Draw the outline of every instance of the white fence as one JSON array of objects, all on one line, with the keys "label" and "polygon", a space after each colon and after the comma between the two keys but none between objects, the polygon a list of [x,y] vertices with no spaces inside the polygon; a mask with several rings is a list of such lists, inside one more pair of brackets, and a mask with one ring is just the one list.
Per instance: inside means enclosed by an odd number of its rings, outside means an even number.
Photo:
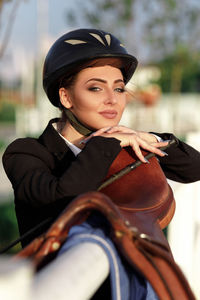
[{"label": "white fence", "polygon": [[[169,96],[163,96],[161,100],[155,106],[149,107],[145,107],[140,103],[134,102],[130,103],[124,115],[121,123],[138,130],[164,132],[171,132],[180,137],[184,137],[189,144],[200,150],[200,95],[171,95]],[[171,182],[170,183],[174,191],[177,207],[174,218],[169,227],[169,240],[175,259],[182,269],[189,281],[197,299],[200,299],[200,287],[199,283],[200,273],[200,181],[195,183],[185,185],[177,183]],[[17,126],[17,135],[20,136],[26,135],[27,132],[35,134],[37,130],[34,127],[34,121],[39,120],[39,113],[41,119],[41,113],[34,109],[32,116],[30,112],[21,114]],[[43,124],[47,124],[49,117],[48,110],[44,109],[45,112],[43,120]],[[38,125],[36,121],[36,126]]]},{"label": "white fence", "polygon": [[[192,95],[177,95],[163,96],[155,106],[150,107],[134,102],[130,103],[128,108],[123,117],[122,123],[137,130],[161,132],[171,132],[183,139],[189,144],[200,151],[200,94]],[[170,184],[174,192],[176,203],[176,210],[175,215],[169,227],[169,232],[168,236],[170,245],[175,259],[183,271],[189,282],[194,292],[197,299],[200,299],[200,287],[199,283],[200,273],[200,181],[189,184],[183,184],[170,181]]]},{"label": "white fence", "polygon": [[137,130],[151,131],[164,132],[172,132],[179,136],[184,136],[191,132],[196,132],[200,131],[200,94],[191,94],[171,95],[171,94],[160,97],[162,98],[153,106],[145,106],[141,103],[133,100],[128,106],[125,112],[121,123],[126,125]]},{"label": "white fence", "polygon": [[[170,181],[170,184],[174,192],[176,203],[176,210],[175,215],[169,227],[169,232],[168,236],[170,245],[172,249],[173,254],[176,261],[179,265],[186,276],[196,296],[197,300],[200,299],[200,287],[199,283],[200,273],[200,181],[194,183],[188,184],[183,184],[177,183]],[[186,141],[200,151],[200,133],[192,133],[186,135]]]}]

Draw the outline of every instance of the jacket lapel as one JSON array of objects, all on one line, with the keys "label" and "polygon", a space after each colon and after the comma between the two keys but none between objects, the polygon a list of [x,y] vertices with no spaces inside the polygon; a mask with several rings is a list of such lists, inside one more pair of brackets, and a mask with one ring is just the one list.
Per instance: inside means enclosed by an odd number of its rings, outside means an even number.
[{"label": "jacket lapel", "polygon": [[67,152],[71,152],[73,155],[73,153],[66,144],[64,140],[60,137],[58,133],[55,129],[52,124],[58,122],[60,118],[56,118],[51,120],[50,121],[42,134],[39,138],[39,142],[45,146],[51,154],[52,153],[58,160],[62,160],[67,153]]}]

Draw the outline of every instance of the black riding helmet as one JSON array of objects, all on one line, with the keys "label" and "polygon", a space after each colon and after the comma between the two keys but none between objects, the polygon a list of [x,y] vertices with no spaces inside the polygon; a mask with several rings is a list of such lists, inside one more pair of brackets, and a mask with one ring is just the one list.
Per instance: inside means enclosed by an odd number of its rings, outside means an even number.
[{"label": "black riding helmet", "polygon": [[79,29],[67,33],[62,36],[53,44],[48,53],[44,62],[43,77],[43,87],[48,97],[52,104],[58,107],[60,101],[58,92],[60,79],[67,74],[71,75],[76,67],[82,63],[98,58],[106,58],[110,57],[115,58],[121,58],[123,66],[121,70],[126,84],[132,76],[137,66],[137,59],[133,56],[128,54],[125,48],[117,38],[111,34],[101,30],[91,29]]}]

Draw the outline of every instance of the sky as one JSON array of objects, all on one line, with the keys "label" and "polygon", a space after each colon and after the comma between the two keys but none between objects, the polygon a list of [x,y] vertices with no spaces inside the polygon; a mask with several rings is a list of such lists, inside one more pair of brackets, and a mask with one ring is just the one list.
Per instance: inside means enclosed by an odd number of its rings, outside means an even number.
[{"label": "sky", "polygon": [[[75,8],[78,14],[80,14],[80,3],[83,3],[82,0],[19,0],[20,4],[17,10],[12,32],[6,52],[3,58],[0,59],[0,76],[6,79],[16,78],[16,75],[20,75],[24,68],[28,73],[29,63],[34,60],[45,56],[49,48],[56,39],[64,33],[72,29],[67,22],[67,12],[69,12],[71,8]],[[137,14],[137,26],[134,27],[135,32],[131,49],[136,55],[140,61],[144,61],[149,56],[148,47],[143,46],[142,38],[143,34],[142,19],[145,19],[144,11],[139,10]],[[12,0],[3,6],[3,13],[0,17],[0,43],[2,42],[2,38],[4,33],[9,15],[14,2],[18,0]],[[195,3],[198,4],[197,7],[199,9],[199,0],[177,0],[178,2],[187,4],[187,8],[194,7]],[[87,27],[86,22],[80,16],[79,21],[80,27]],[[85,1],[88,5],[92,2]],[[133,47],[139,45],[136,49]],[[130,34],[129,30],[127,34]],[[153,7],[151,12],[153,12]]]},{"label": "sky", "polygon": [[[45,52],[53,42],[62,34],[71,29],[67,24],[66,17],[67,11],[77,3],[77,0],[21,0],[20,4],[16,12],[16,15],[14,20],[14,24],[7,48],[4,56],[0,61],[0,72],[5,78],[15,76],[20,70],[20,63],[21,59],[28,60],[39,52],[41,47],[44,46]],[[0,43],[2,42],[2,38],[4,33],[9,15],[14,1],[11,1],[11,3],[5,4],[3,9],[3,13],[1,17],[0,30]]]}]

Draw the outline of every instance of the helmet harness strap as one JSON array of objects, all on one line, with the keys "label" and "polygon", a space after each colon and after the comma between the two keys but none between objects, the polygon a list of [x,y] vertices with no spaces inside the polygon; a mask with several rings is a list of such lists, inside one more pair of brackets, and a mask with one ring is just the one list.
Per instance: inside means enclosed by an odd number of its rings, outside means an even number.
[{"label": "helmet harness strap", "polygon": [[67,118],[72,126],[81,134],[85,136],[86,136],[90,135],[93,131],[90,129],[84,126],[75,116],[69,109],[66,109],[64,110],[67,117]]}]

